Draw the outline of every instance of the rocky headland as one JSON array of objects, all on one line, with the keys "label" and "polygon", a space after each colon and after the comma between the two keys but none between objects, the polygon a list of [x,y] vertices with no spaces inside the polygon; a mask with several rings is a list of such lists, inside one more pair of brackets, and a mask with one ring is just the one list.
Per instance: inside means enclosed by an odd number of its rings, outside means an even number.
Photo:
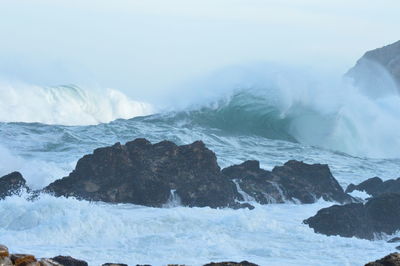
[{"label": "rocky headland", "polygon": [[355,85],[368,90],[373,95],[377,95],[383,90],[393,89],[395,87],[400,88],[400,40],[392,44],[366,52],[357,62],[355,66],[348,71],[346,75],[354,80]]}]

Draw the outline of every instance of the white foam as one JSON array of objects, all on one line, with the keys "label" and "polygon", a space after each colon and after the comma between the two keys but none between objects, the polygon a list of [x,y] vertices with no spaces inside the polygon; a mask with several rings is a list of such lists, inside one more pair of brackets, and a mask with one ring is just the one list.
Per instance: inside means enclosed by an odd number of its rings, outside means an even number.
[{"label": "white foam", "polygon": [[240,261],[246,259],[262,265],[359,265],[380,257],[392,251],[393,246],[383,241],[369,241],[352,238],[332,237],[316,234],[306,225],[302,224],[302,220],[315,214],[317,210],[331,204],[323,201],[307,205],[286,204],[256,205],[255,210],[240,209],[242,210],[179,207],[163,209],[142,207],[126,204],[115,205],[91,203],[74,199],[56,198],[45,195],[35,202],[30,202],[18,197],[10,197],[0,203],[0,212],[2,216],[0,223],[0,240],[14,252],[26,252],[41,256],[69,255],[87,260],[91,266],[107,262],[121,262],[133,265],[137,263],[148,263],[152,265],[164,265],[168,263],[183,263],[196,266],[207,262],[229,260]]}]

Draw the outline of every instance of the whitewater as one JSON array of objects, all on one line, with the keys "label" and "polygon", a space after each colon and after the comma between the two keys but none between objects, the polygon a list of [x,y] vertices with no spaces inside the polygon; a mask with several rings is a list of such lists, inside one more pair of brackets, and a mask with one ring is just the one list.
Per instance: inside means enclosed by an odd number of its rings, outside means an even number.
[{"label": "whitewater", "polygon": [[[325,163],[329,165],[334,176],[344,188],[351,183],[357,183],[374,176],[384,179],[397,178],[400,174],[399,139],[398,135],[400,99],[396,91],[372,97],[345,79],[314,78],[305,72],[274,68],[262,71],[226,84],[206,84],[213,93],[213,98],[201,97],[174,108],[135,101],[115,90],[105,90],[98,95],[77,86],[61,86],[34,90],[23,87],[2,87],[0,91],[2,95],[0,133],[0,175],[18,170],[24,175],[30,187],[38,189],[66,175],[73,170],[78,159],[96,148],[119,142],[124,143],[139,137],[145,137],[154,143],[166,139],[183,145],[200,139],[217,154],[219,166],[224,167],[250,159],[259,160],[263,168],[268,169],[292,159],[313,163]],[[38,200],[30,201],[23,197],[14,196],[0,202],[0,242],[10,247],[13,252],[33,253],[37,256],[48,257],[63,254],[86,260],[91,265],[99,265],[107,261],[161,265],[168,263],[184,263],[190,265],[200,265],[209,261],[248,260],[261,265],[361,265],[393,251],[393,244],[387,243],[388,235],[373,241],[316,234],[301,222],[323,208],[334,203],[321,201],[314,204],[272,204],[263,206],[253,202],[255,210],[238,210],[182,207],[172,201],[169,208],[152,208],[127,204],[104,204],[42,195]]]}]

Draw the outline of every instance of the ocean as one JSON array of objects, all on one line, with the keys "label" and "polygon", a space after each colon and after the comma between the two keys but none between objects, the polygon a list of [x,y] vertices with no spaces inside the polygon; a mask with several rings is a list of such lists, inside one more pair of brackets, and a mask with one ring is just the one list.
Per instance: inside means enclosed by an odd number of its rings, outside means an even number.
[{"label": "ocean", "polygon": [[[345,81],[322,82],[279,74],[261,84],[233,88],[216,93],[214,98],[173,109],[133,100],[116,90],[107,90],[97,93],[77,86],[41,87],[1,87],[0,115],[0,177],[12,171],[20,171],[31,188],[39,189],[71,172],[79,158],[97,148],[144,137],[155,143],[166,139],[179,144],[188,144],[200,139],[216,154],[221,168],[250,159],[259,160],[262,168],[270,169],[291,159],[312,163],[328,164],[334,176],[344,188],[351,183],[357,183],[377,175],[384,180],[400,177],[400,152],[399,124],[400,97],[396,94],[386,94],[372,98]],[[9,197],[0,202],[0,243],[7,245],[13,253],[32,253],[39,257],[51,257],[62,254],[89,261],[89,265],[99,265],[106,262],[161,265],[172,263],[199,265],[212,261],[237,261],[246,260],[263,265],[362,265],[394,251],[394,244],[386,243],[389,236],[383,236],[373,241],[317,234],[302,221],[318,211],[335,203],[321,200],[313,204],[296,204],[292,203],[261,205],[253,202],[255,210],[242,210],[181,207],[174,201],[166,208],[154,208],[125,204],[109,204],[45,195],[31,202],[23,195]]]}]

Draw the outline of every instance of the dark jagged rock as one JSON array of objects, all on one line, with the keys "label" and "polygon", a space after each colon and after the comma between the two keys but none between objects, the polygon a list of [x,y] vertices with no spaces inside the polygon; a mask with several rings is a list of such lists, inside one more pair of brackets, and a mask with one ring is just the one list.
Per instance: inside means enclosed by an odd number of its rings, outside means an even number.
[{"label": "dark jagged rock", "polygon": [[25,179],[22,176],[19,172],[13,172],[0,178],[0,199],[4,199],[5,197],[17,194],[22,190],[27,188]]},{"label": "dark jagged rock", "polygon": [[91,155],[86,155],[79,160],[75,169],[69,176],[56,181],[46,187],[43,191],[52,193],[56,196],[73,196],[82,199],[115,203],[130,203],[157,207],[168,206],[177,201],[184,206],[245,208],[254,209],[250,204],[242,202],[246,193],[262,204],[273,203],[282,203],[288,200],[304,203],[312,203],[321,198],[342,203],[354,201],[352,197],[344,193],[341,187],[332,175],[327,165],[315,164],[311,165],[296,161],[289,161],[282,166],[276,167],[271,171],[261,169],[258,161],[247,161],[241,164],[229,167],[221,171],[214,152],[206,148],[203,142],[197,141],[189,145],[178,146],[168,141],[152,144],[145,139],[137,139],[124,145],[118,143],[112,146],[96,149]]},{"label": "dark jagged rock", "polygon": [[328,235],[337,235],[345,237],[355,237],[372,240],[376,234],[384,233],[389,235],[394,233],[398,230],[400,230],[400,194],[382,194],[382,195],[369,199],[365,204],[361,203],[354,203],[341,206],[336,205],[319,210],[316,215],[305,220],[304,223],[309,225],[316,233],[320,233]]},{"label": "dark jagged rock", "polygon": [[350,193],[356,190],[360,191],[364,191],[374,197],[385,193],[396,193],[400,194],[400,178],[396,179],[388,180],[383,182],[379,177],[375,177],[367,180],[357,185],[351,184],[347,187],[346,192]]},{"label": "dark jagged rock", "polygon": [[[359,59],[354,67],[348,71],[346,75],[352,78],[355,82],[355,84],[363,88],[367,88],[371,92],[376,95],[372,90],[384,90],[393,85],[400,87],[400,41],[395,42],[395,43],[373,50],[367,52]],[[387,74],[394,80],[394,84],[391,84],[387,78]]]},{"label": "dark jagged rock", "polygon": [[395,237],[387,241],[389,243],[395,243],[400,242],[400,237]]},{"label": "dark jagged rock", "polygon": [[88,266],[88,263],[82,260],[80,260],[73,258],[69,256],[57,256],[53,258],[52,259],[52,260],[65,266]]},{"label": "dark jagged rock", "polygon": [[258,266],[258,265],[247,261],[243,261],[241,262],[219,262],[215,263],[213,262],[203,265],[206,266]]},{"label": "dark jagged rock", "polygon": [[221,175],[220,168],[217,163],[216,155],[210,150],[206,148],[203,142],[197,141],[189,145],[178,146],[170,141],[163,141],[154,145],[145,139],[137,139],[124,145],[118,143],[110,147],[96,149],[92,154],[86,155],[78,161],[76,168],[68,177],[58,180],[46,187],[45,191],[53,193],[57,196],[73,196],[89,200],[120,203],[130,203],[149,206],[161,206],[169,201],[172,190],[179,197],[182,204],[186,206],[204,206],[217,207],[236,206],[235,199],[241,199],[233,182]]},{"label": "dark jagged rock", "polygon": [[344,193],[343,189],[332,175],[327,165],[317,164],[312,165],[297,161],[292,160],[287,162],[282,166],[275,167],[272,171],[268,171],[261,169],[258,161],[247,161],[239,165],[231,166],[222,170],[223,174],[237,183],[242,190],[261,204],[274,203],[274,202],[281,203],[287,200],[298,201],[302,203],[312,203],[321,198],[330,201],[336,201],[341,203],[353,201],[352,197]]},{"label": "dark jagged rock", "polygon": [[400,266],[400,253],[393,253],[379,260],[377,260],[374,262],[367,263],[365,266]]}]

